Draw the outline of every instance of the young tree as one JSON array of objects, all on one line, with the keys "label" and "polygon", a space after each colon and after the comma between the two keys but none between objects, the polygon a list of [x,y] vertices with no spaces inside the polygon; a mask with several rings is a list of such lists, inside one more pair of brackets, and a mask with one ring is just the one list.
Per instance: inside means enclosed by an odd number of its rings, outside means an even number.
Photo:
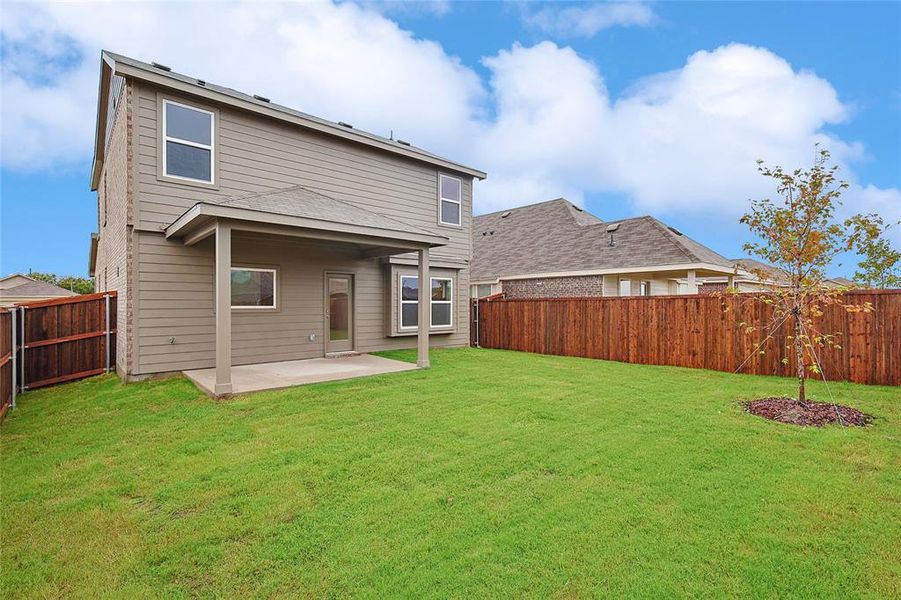
[{"label": "young tree", "polygon": [[[828,151],[817,147],[813,167],[786,172],[780,165],[772,169],[758,160],[758,170],[763,176],[773,179],[780,199],[775,201],[768,198],[751,201],[751,210],[740,219],[760,241],[744,244],[745,250],[782,269],[788,275],[784,285],[770,287],[755,298],[773,307],[773,320],[768,326],[772,331],[786,322],[792,322],[793,332],[787,343],[794,354],[798,384],[798,401],[806,403],[805,382],[808,371],[818,372],[817,347],[838,346],[837,334],[816,331],[814,320],[826,305],[840,305],[849,311],[871,311],[873,306],[845,303],[842,294],[843,290],[825,286],[826,269],[837,255],[852,250],[863,251],[880,237],[883,221],[878,215],[856,215],[839,222],[835,215],[842,191],[849,186],[836,178],[837,166],[827,166],[830,156]],[[759,273],[761,280],[769,279],[764,273]],[[756,326],[746,326],[750,332]]]},{"label": "young tree", "polygon": [[886,239],[882,238],[864,244],[864,260],[858,264],[859,269],[853,276],[855,283],[865,287],[883,289],[901,287],[901,252],[894,250]]}]

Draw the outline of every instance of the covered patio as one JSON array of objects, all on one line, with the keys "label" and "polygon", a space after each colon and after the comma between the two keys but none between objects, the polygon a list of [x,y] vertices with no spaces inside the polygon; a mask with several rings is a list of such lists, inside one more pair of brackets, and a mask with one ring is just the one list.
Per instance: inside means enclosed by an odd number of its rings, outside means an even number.
[{"label": "covered patio", "polygon": [[[166,237],[190,247],[212,236],[215,274],[215,368],[190,371],[185,373],[214,396],[380,373],[416,367],[367,355],[327,359],[327,346],[323,346],[322,358],[281,362],[233,366],[232,345],[232,233],[252,233],[330,242],[354,248],[359,260],[414,253],[418,258],[417,270],[419,281],[430,281],[429,248],[446,245],[448,239],[400,221],[324,195],[300,186],[214,202],[198,202],[166,228]],[[431,302],[418,302],[417,349],[417,367],[429,367],[429,341],[431,317]],[[310,311],[321,310],[311,305]]]},{"label": "covered patio", "polygon": [[[236,394],[289,387],[306,384],[340,380],[414,370],[418,367],[412,364],[367,354],[355,354],[344,356],[235,366],[231,368],[231,392]],[[207,394],[216,396],[216,368],[184,371],[184,374]]]}]

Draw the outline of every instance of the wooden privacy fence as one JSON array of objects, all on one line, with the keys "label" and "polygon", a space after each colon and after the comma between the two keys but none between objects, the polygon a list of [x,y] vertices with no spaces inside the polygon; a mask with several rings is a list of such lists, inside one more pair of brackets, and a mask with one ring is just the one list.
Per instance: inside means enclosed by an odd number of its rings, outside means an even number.
[{"label": "wooden privacy fence", "polygon": [[[548,354],[585,357],[641,364],[667,365],[756,374],[788,376],[794,374],[794,357],[785,347],[786,337],[792,334],[790,320],[776,330],[770,341],[754,351],[767,335],[762,327],[750,334],[739,328],[741,322],[763,326],[770,322],[772,308],[745,295],[727,297],[688,295],[616,298],[528,299],[483,299],[472,302],[472,343],[484,347]],[[828,306],[815,324],[823,333],[839,333],[840,348],[822,348],[818,353],[826,378],[872,384],[901,385],[901,290],[847,291],[844,301],[857,304],[872,303],[874,311],[867,313],[850,313],[839,306]]]},{"label": "wooden privacy fence", "polygon": [[115,292],[109,292],[25,303],[0,311],[0,411],[4,411],[10,406],[14,407],[16,394],[26,390],[91,376],[109,371],[115,359],[117,297]]}]

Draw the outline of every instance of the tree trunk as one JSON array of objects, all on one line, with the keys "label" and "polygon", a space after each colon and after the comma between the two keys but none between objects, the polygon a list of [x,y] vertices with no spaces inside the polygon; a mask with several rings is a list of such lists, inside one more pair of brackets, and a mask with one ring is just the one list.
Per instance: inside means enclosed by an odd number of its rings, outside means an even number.
[{"label": "tree trunk", "polygon": [[803,331],[800,310],[797,310],[795,315],[796,319],[795,334],[794,342],[797,366],[798,387],[798,399],[800,403],[805,404],[806,400],[805,385],[806,371],[804,363],[804,345],[802,337]]}]

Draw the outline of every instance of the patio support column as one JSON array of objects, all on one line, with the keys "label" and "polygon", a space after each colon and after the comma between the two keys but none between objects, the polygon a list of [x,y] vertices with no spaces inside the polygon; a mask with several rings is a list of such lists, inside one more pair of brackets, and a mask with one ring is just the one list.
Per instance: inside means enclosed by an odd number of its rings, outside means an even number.
[{"label": "patio support column", "polygon": [[231,257],[231,225],[227,222],[217,221],[215,235],[215,278],[216,336],[215,340],[216,354],[216,376],[214,392],[217,396],[232,393],[231,370],[231,278],[230,271],[232,262]]},{"label": "patio support column", "polygon": [[735,286],[735,276],[731,274],[728,278],[728,288],[733,289]]},{"label": "patio support column", "polygon": [[421,248],[419,252],[419,263],[418,280],[419,284],[418,305],[418,321],[417,340],[418,344],[417,367],[426,368],[430,366],[429,355],[429,331],[431,319],[431,292],[429,264],[429,248]]},{"label": "patio support column", "polygon": [[698,294],[698,288],[696,280],[696,270],[689,270],[687,274],[687,287],[686,294]]}]

